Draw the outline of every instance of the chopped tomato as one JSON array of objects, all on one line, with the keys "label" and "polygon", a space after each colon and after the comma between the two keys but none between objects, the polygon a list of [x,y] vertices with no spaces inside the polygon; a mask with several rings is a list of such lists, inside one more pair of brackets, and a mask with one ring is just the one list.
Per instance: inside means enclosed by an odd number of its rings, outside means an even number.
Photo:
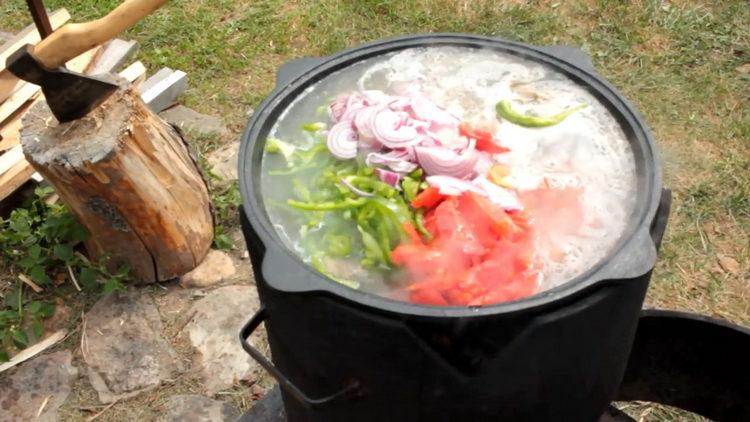
[{"label": "chopped tomato", "polygon": [[421,245],[422,243],[422,239],[421,237],[414,226],[410,223],[406,222],[402,226],[404,230],[413,244]]},{"label": "chopped tomato", "polygon": [[493,136],[490,132],[476,128],[465,122],[462,122],[459,126],[459,134],[468,138],[476,140],[476,150],[487,152],[493,154],[509,152],[511,150],[498,144],[496,144]]},{"label": "chopped tomato", "polygon": [[460,210],[462,214],[472,225],[477,231],[482,230],[486,231],[488,229],[496,235],[495,240],[499,237],[507,237],[517,230],[513,221],[504,210],[493,204],[489,200],[484,197],[472,192],[467,192],[461,196],[460,202],[461,204]]},{"label": "chopped tomato", "polygon": [[439,291],[430,289],[424,289],[418,291],[412,292],[410,296],[410,300],[414,303],[420,304],[435,305],[450,305],[440,293]]},{"label": "chopped tomato", "polygon": [[540,249],[548,251],[550,259],[558,261],[564,257],[567,236],[577,232],[583,226],[585,217],[582,205],[582,190],[578,188],[565,188],[559,189],[548,187],[544,187],[531,191],[522,192],[518,197],[527,211],[539,236]]},{"label": "chopped tomato", "polygon": [[438,188],[433,186],[426,189],[420,192],[411,202],[411,206],[414,208],[425,208],[429,209],[434,207],[443,200],[444,200],[446,196],[440,193]]},{"label": "chopped tomato", "polygon": [[508,213],[482,196],[469,192],[457,197],[447,197],[425,215],[425,224],[435,236],[430,243],[424,244],[412,226],[405,226],[411,240],[395,248],[391,255],[394,264],[403,268],[411,283],[405,289],[413,303],[440,305],[484,305],[521,298],[533,294],[536,289],[537,275],[533,267],[533,230],[528,215],[524,212]]}]

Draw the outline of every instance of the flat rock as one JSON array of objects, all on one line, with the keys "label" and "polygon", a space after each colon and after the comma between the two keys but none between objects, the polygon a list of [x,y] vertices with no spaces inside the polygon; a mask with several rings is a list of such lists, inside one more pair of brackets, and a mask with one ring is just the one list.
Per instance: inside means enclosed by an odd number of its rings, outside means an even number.
[{"label": "flat rock", "polygon": [[158,420],[161,422],[234,422],[240,417],[240,411],[234,406],[228,403],[215,400],[205,397],[197,395],[178,395],[170,398],[166,405],[165,414]]},{"label": "flat rock", "polygon": [[286,422],[287,419],[285,413],[281,394],[279,386],[275,385],[273,389],[268,392],[264,397],[259,400],[255,401],[252,407],[238,422]]},{"label": "flat rock", "polygon": [[194,269],[180,278],[180,285],[184,287],[207,287],[217,284],[230,278],[237,272],[231,257],[227,253],[217,250],[210,250],[202,262]]},{"label": "flat rock", "polygon": [[223,136],[228,134],[228,130],[221,119],[217,117],[203,114],[185,106],[181,105],[177,105],[160,113],[160,116],[169,123],[180,128],[187,132],[202,136]]},{"label": "flat rock", "polygon": [[[194,365],[199,370],[208,393],[213,394],[232,385],[237,381],[252,379],[261,368],[242,348],[238,340],[238,332],[259,307],[257,292],[253,286],[244,285],[222,287],[214,290],[194,304],[190,312],[193,317],[184,329],[192,345],[195,349]],[[254,335],[250,342],[263,350],[260,339]]]},{"label": "flat rock", "polygon": [[237,180],[238,159],[239,143],[230,143],[214,151],[208,155],[207,160],[208,163],[211,167],[211,172],[225,181],[230,181]]},{"label": "flat rock", "polygon": [[99,396],[100,402],[109,403],[119,399],[131,397],[158,386],[164,379],[168,379],[181,370],[176,353],[162,335],[162,322],[153,300],[145,291],[131,290],[111,294],[99,300],[87,315],[85,323],[85,338],[82,342],[82,353],[88,368],[89,380]]},{"label": "flat rock", "polygon": [[0,378],[0,421],[39,421],[44,422],[57,421],[57,410],[65,401],[71,391],[71,385],[79,373],[71,363],[72,357],[71,351],[61,351],[37,357],[20,365],[12,375],[3,374]]}]

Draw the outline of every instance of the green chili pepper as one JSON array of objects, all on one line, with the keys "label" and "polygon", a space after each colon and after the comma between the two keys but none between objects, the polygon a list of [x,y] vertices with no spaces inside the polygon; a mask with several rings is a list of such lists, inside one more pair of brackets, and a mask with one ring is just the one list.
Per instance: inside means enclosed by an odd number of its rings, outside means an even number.
[{"label": "green chili pepper", "polygon": [[347,198],[337,202],[330,201],[328,202],[320,202],[316,203],[310,202],[303,202],[290,199],[286,202],[291,206],[295,208],[311,211],[324,211],[339,210],[360,207],[366,203],[366,198],[357,198],[355,199]]},{"label": "green chili pepper", "polygon": [[587,106],[587,104],[580,104],[554,115],[548,116],[540,116],[524,115],[517,112],[512,109],[511,101],[503,100],[496,105],[496,111],[499,116],[508,121],[514,124],[526,127],[532,127],[537,128],[553,126],[561,122],[575,112]]}]

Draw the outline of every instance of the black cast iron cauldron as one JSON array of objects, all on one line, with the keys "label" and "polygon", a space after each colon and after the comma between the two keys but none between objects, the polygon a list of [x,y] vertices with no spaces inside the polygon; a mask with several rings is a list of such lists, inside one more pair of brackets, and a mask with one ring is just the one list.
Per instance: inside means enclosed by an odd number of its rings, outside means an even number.
[{"label": "black cast iron cauldron", "polygon": [[[242,137],[239,174],[243,204],[241,216],[262,307],[241,332],[243,347],[279,381],[289,421],[596,421],[613,398],[623,376],[643,300],[656,259],[656,250],[665,226],[670,194],[663,192],[655,144],[639,114],[605,81],[596,74],[586,56],[574,49],[555,47],[541,48],[495,38],[458,34],[432,34],[401,37],[367,44],[325,58],[296,60],[280,69],[276,90],[259,106]],[[606,258],[573,281],[524,300],[479,308],[423,306],[399,302],[347,288],[314,271],[283,246],[271,224],[263,204],[260,182],[261,161],[265,137],[283,110],[308,87],[333,72],[367,58],[417,46],[457,46],[492,49],[546,64],[587,88],[615,116],[630,141],[637,168],[637,201],[625,234]],[[262,321],[266,323],[273,364],[245,341]]]}]

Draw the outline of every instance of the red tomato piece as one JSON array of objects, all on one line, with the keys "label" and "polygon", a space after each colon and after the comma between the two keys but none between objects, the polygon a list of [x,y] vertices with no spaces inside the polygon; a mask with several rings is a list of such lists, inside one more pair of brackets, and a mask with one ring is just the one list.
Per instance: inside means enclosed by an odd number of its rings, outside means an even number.
[{"label": "red tomato piece", "polygon": [[410,300],[414,303],[418,304],[435,305],[450,305],[440,293],[439,291],[430,289],[423,289],[421,290],[413,291],[410,295]]},{"label": "red tomato piece", "polygon": [[421,208],[425,208],[429,209],[434,207],[446,198],[446,196],[440,193],[438,187],[429,187],[419,193],[411,202],[411,206],[416,209]]},{"label": "red tomato piece", "polygon": [[492,154],[509,152],[509,149],[495,143],[493,135],[490,132],[476,128],[465,122],[462,122],[459,126],[459,134],[468,138],[476,140],[476,150],[483,151]]},{"label": "red tomato piece", "polygon": [[406,222],[407,223],[403,223],[402,227],[410,239],[412,244],[419,245],[423,244],[421,237],[414,226],[410,223]]}]

